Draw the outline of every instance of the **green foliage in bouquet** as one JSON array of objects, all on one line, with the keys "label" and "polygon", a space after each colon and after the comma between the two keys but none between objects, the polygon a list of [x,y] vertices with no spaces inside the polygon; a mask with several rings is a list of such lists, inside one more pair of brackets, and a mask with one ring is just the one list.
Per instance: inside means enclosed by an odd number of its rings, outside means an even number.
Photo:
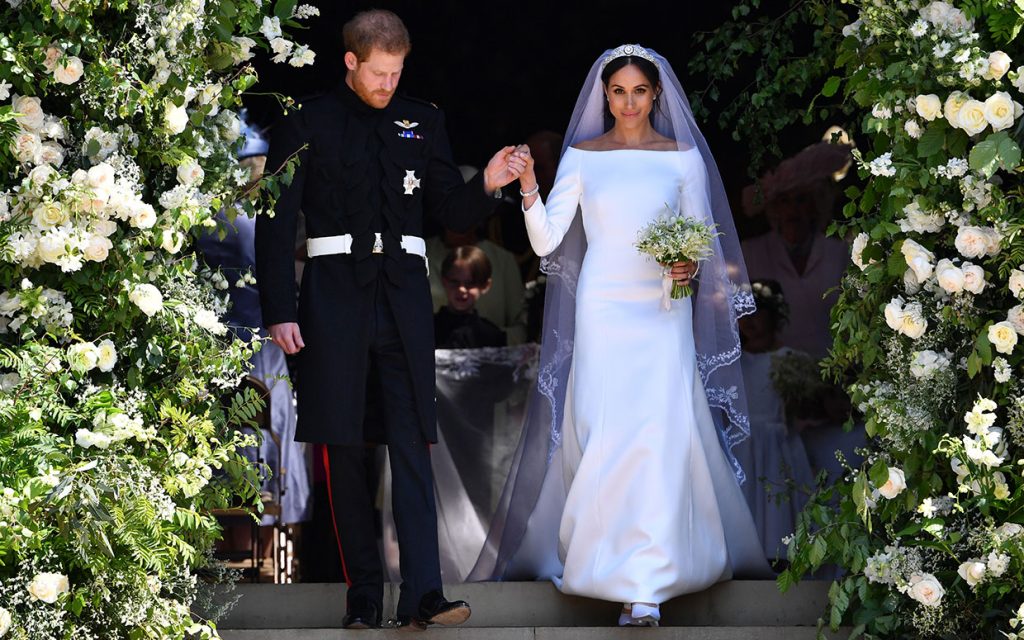
[{"label": "green foliage in bouquet", "polygon": [[[827,565],[838,565],[842,576],[832,583],[826,625],[852,625],[854,638],[1024,638],[1024,386],[1021,382],[1024,326],[1024,220],[1021,147],[1024,124],[1024,45],[1018,36],[1024,23],[1024,3],[983,0],[952,2],[852,2],[856,20],[819,41],[822,63],[814,70],[821,97],[841,97],[833,113],[851,113],[850,127],[861,149],[855,154],[863,186],[848,188],[843,220],[831,232],[853,239],[853,262],[832,315],[835,344],[825,366],[834,379],[844,381],[869,437],[865,462],[820,491],[803,512],[788,550],[789,568],[778,577],[783,590]],[[780,84],[773,89],[790,100],[795,96]],[[769,84],[787,75],[766,74]]]},{"label": "green foliage in bouquet", "polygon": [[240,198],[251,176],[235,159],[240,141],[239,97],[258,80],[248,61],[257,46],[272,49],[275,61],[301,66],[313,62],[313,52],[286,39],[281,31],[318,12],[287,0],[271,5],[254,0],[5,0],[0,11],[0,247],[0,638],[216,638],[214,626],[192,616],[197,574],[220,532],[212,508],[259,504],[260,473],[238,451],[251,440],[236,429],[252,420],[262,401],[254,394],[235,391],[255,346],[233,340],[219,318],[226,306],[224,275],[210,271],[190,249],[192,238],[217,226],[213,216],[223,207],[254,214],[270,204],[262,198]]}]

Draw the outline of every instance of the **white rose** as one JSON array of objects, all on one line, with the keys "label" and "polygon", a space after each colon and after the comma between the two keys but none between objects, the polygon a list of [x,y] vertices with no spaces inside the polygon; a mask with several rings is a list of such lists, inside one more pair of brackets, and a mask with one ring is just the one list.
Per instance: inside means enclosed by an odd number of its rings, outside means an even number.
[{"label": "white rose", "polygon": [[958,569],[959,575],[967,582],[969,586],[973,587],[983,581],[987,570],[986,565],[981,559],[971,559],[961,564]]},{"label": "white rose", "polygon": [[852,244],[852,261],[859,269],[864,270],[868,265],[864,263],[862,254],[868,243],[869,237],[867,233],[861,232],[855,238]]},{"label": "white rose", "polygon": [[934,94],[927,94],[925,95],[918,95],[915,100],[915,108],[918,115],[927,121],[932,121],[941,115],[943,106],[939,97]]},{"label": "white rose", "polygon": [[108,256],[110,251],[113,247],[112,243],[107,237],[100,235],[91,235],[83,251],[84,256],[88,260],[96,262],[103,262]]},{"label": "white rose", "polygon": [[987,255],[992,256],[996,255],[1000,252],[1002,240],[1002,234],[993,228],[983,228],[986,244],[986,251]]},{"label": "white rose", "polygon": [[96,367],[98,363],[98,353],[96,345],[90,342],[77,343],[68,348],[67,355],[67,360],[71,369],[79,373],[85,373]]},{"label": "white rose", "polygon": [[109,195],[113,188],[115,183],[115,172],[113,168],[110,164],[104,162],[91,167],[87,172],[86,183],[91,187],[95,194],[105,200]]},{"label": "white rose", "polygon": [[181,133],[186,127],[188,123],[188,115],[184,106],[178,107],[169,101],[165,103],[164,122],[165,126],[170,133],[175,134]]},{"label": "white rose", "polygon": [[1018,334],[1024,336],[1024,305],[1019,304],[1009,309],[1006,322],[1010,324]]},{"label": "white rose", "polygon": [[1005,539],[1018,536],[1024,533],[1024,528],[1020,524],[1012,523],[1005,523],[997,528],[996,533]]},{"label": "white rose", "polygon": [[137,305],[146,315],[151,317],[163,309],[163,297],[160,291],[154,286],[150,284],[138,284],[132,290],[129,295],[130,301]]},{"label": "white rose", "polygon": [[986,118],[986,105],[978,100],[968,99],[961,107],[957,115],[957,127],[965,131],[968,135],[972,136],[981,133],[988,125],[988,121]]},{"label": "white rose", "polygon": [[105,339],[97,345],[97,365],[101,372],[108,372],[112,370],[117,361],[117,352],[114,343],[109,339]]},{"label": "white rose", "polygon": [[963,106],[971,98],[968,94],[958,91],[954,91],[945,101],[943,110],[944,116],[949,124],[955,128],[959,128],[959,113]]},{"label": "white rose", "polygon": [[217,316],[213,311],[206,309],[201,309],[196,311],[193,317],[196,324],[216,335],[221,335],[226,332],[226,328],[219,320]]},{"label": "white rose", "polygon": [[901,251],[905,258],[906,263],[914,272],[919,282],[926,282],[931,275],[934,269],[933,261],[935,255],[923,247],[923,246],[911,239],[905,239],[901,247]]},{"label": "white rose", "polygon": [[221,128],[221,134],[225,141],[229,143],[233,143],[240,137],[241,131],[241,124],[240,120],[234,112],[225,110],[219,116]]},{"label": "white rose", "polygon": [[41,107],[41,102],[39,97],[19,96],[12,101],[12,110],[23,115],[18,118],[18,122],[23,129],[34,131],[40,128],[44,122],[45,118],[45,114]]},{"label": "white rose", "polygon": [[157,220],[156,212],[152,206],[146,203],[139,202],[133,210],[130,220],[130,225],[135,228],[146,229],[152,228],[155,224]]},{"label": "white rose", "polygon": [[57,175],[57,173],[52,167],[45,165],[41,165],[34,168],[29,172],[28,177],[34,189],[38,190],[41,186],[45,184],[53,177]]},{"label": "white rose", "polygon": [[268,41],[270,41],[282,35],[280,24],[280,19],[277,17],[264,17],[260,31]]},{"label": "white rose", "polygon": [[904,301],[897,297],[890,301],[886,306],[884,310],[884,315],[888,326],[895,331],[899,330],[903,322],[903,307]]},{"label": "white rose", "polygon": [[33,223],[39,228],[44,230],[59,226],[65,223],[69,220],[69,214],[59,203],[51,201],[44,201],[33,210],[32,215]]},{"label": "white rose", "polygon": [[986,282],[984,272],[982,268],[969,262],[964,262],[960,268],[963,275],[963,289],[974,294],[980,294],[984,290],[988,283]]},{"label": "white rose", "polygon": [[1009,566],[1010,557],[1005,554],[999,554],[995,552],[990,552],[988,556],[987,567],[988,571],[997,577],[1003,575]]},{"label": "white rose", "polygon": [[928,350],[913,353],[914,357],[910,365],[910,371],[913,376],[920,379],[931,377],[937,369],[948,367],[950,361],[944,356],[934,351]]},{"label": "white rose", "polygon": [[176,254],[182,247],[184,240],[184,235],[174,229],[166,229],[162,231],[161,242],[161,247],[170,254]]},{"label": "white rose", "polygon": [[63,148],[57,142],[49,141],[41,144],[37,156],[36,161],[41,164],[48,164],[58,168],[63,164],[65,157]]},{"label": "white rose", "polygon": [[104,449],[108,448],[112,441],[111,437],[105,434],[91,431],[87,429],[78,429],[76,432],[76,445],[86,449],[93,447],[100,449]]},{"label": "white rose", "polygon": [[50,263],[55,263],[66,254],[66,236],[59,233],[48,233],[39,238],[37,248],[38,255],[44,261]]},{"label": "white rose", "polygon": [[1017,298],[1022,298],[1024,293],[1024,273],[1018,269],[1014,269],[1009,276],[1008,286],[1013,296]]},{"label": "white rose", "polygon": [[928,323],[924,317],[922,308],[920,303],[912,303],[904,306],[901,325],[899,332],[914,340],[918,339],[924,334],[927,329]]},{"label": "white rose", "polygon": [[990,54],[988,60],[988,68],[983,77],[989,80],[1000,80],[1008,71],[1011,63],[1011,59],[1006,53],[997,50]]},{"label": "white rose", "polygon": [[42,142],[38,135],[30,131],[23,131],[16,135],[12,144],[12,152],[20,163],[34,163],[40,152],[42,147]]},{"label": "white rose", "polygon": [[939,605],[944,594],[944,590],[941,584],[934,575],[926,573],[921,574],[914,574],[911,576],[909,594],[911,598],[926,606],[934,607]]},{"label": "white rose", "polygon": [[984,228],[972,226],[963,226],[959,228],[955,242],[955,246],[962,256],[970,259],[983,257],[988,254],[990,246],[991,239]]},{"label": "white rose", "polygon": [[180,184],[191,186],[201,184],[205,176],[205,172],[196,159],[190,159],[177,167],[177,178]]},{"label": "white rose", "polygon": [[7,609],[0,607],[0,637],[5,636],[10,629],[12,624],[12,617],[10,613]]},{"label": "white rose", "polygon": [[884,497],[888,499],[893,499],[903,491],[906,487],[905,476],[903,471],[894,467],[888,467],[889,476],[885,484],[878,488],[879,493]]},{"label": "white rose", "polygon": [[916,120],[909,120],[904,123],[904,128],[906,132],[911,138],[915,139],[919,139],[922,134],[922,130],[920,126]]},{"label": "white rose", "polygon": [[249,60],[255,56],[254,55],[251,50],[257,43],[251,38],[234,36],[232,40],[235,45],[238,46],[239,50],[233,57],[235,65]]},{"label": "white rose", "polygon": [[996,92],[984,102],[984,116],[986,120],[992,127],[994,131],[1000,131],[1008,128],[1012,126],[1014,122],[1015,112],[1014,102],[1008,93],[1004,92]]},{"label": "white rose", "polygon": [[28,586],[27,589],[32,598],[50,604],[55,602],[61,594],[69,591],[69,584],[67,576],[59,573],[50,573],[44,572],[36,575]]},{"label": "white rose", "polygon": [[918,280],[913,270],[908,268],[904,271],[903,281],[905,292],[909,295],[913,295],[917,293],[921,290],[921,284]]},{"label": "white rose", "polygon": [[97,219],[97,220],[92,221],[90,228],[92,234],[108,238],[117,231],[117,223],[112,220]]},{"label": "white rose", "polygon": [[989,326],[988,331],[988,337],[989,341],[999,353],[1006,354],[1011,354],[1018,340],[1018,335],[1013,325],[1007,321],[1003,321]]},{"label": "white rose", "polygon": [[52,73],[54,70],[60,58],[63,54],[63,51],[57,47],[51,46],[46,49],[43,65],[48,73]]},{"label": "white rose", "polygon": [[63,64],[58,63],[53,70],[54,79],[63,84],[70,85],[75,83],[83,76],[84,68],[82,61],[78,57],[72,56],[65,59]]},{"label": "white rose", "polygon": [[952,294],[958,293],[962,291],[964,286],[964,273],[948,259],[941,259],[935,267],[935,273],[939,286],[946,292]]}]

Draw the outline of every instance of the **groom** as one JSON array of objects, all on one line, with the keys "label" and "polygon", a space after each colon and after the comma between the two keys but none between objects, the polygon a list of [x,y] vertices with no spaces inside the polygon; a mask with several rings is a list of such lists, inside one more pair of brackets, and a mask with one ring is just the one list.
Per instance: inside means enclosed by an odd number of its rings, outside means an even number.
[{"label": "groom", "polygon": [[[348,588],[345,628],[369,628],[381,625],[384,578],[376,540],[374,496],[367,482],[370,454],[364,443],[371,440],[388,444],[402,579],[397,616],[400,624],[421,630],[430,624],[460,624],[471,615],[468,603],[448,601],[443,595],[438,556],[437,528],[429,443],[436,442],[432,310],[422,232],[425,212],[433,215],[447,228],[470,229],[490,214],[502,187],[517,178],[524,165],[510,146],[498,152],[476,178],[465,184],[451,156],[442,113],[432,104],[396,95],[396,88],[411,44],[404,23],[390,10],[370,10],[358,14],[343,27],[346,79],[335,91],[307,103],[276,126],[266,166],[274,172],[295,154],[300,161],[290,185],[282,187],[273,217],[258,216],[256,235],[257,272],[264,318],[274,342],[290,354],[298,354],[298,440],[325,444],[330,502]],[[297,306],[294,273],[295,221],[300,210],[305,214],[308,256]],[[372,438],[363,431],[368,388],[380,403],[383,432]]]}]

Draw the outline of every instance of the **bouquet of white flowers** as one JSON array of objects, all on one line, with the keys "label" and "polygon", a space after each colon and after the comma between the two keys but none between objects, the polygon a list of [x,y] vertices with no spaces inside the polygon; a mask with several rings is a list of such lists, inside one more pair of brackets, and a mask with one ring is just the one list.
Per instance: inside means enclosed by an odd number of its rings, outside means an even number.
[{"label": "bouquet of white flowers", "polygon": [[[677,214],[666,203],[666,208],[670,215],[661,217],[651,222],[639,232],[635,246],[642,253],[647,254],[663,265],[684,261],[699,262],[713,255],[712,240],[719,235],[714,224],[708,224],[689,217]],[[681,285],[678,281],[672,280],[670,299],[679,299],[691,296],[694,291],[687,285]],[[671,280],[666,273],[666,279]]]}]

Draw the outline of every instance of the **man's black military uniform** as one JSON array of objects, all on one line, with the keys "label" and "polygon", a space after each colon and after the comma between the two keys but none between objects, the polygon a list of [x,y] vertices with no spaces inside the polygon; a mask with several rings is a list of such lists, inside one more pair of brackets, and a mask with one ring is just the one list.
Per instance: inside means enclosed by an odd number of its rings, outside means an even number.
[{"label": "man's black military uniform", "polygon": [[[381,401],[384,441],[389,447],[403,584],[398,609],[399,618],[417,618],[422,599],[441,589],[436,530],[436,516],[428,444],[436,441],[433,317],[425,258],[402,250],[402,236],[423,236],[424,213],[433,214],[445,228],[468,229],[490,214],[496,201],[485,192],[482,174],[466,185],[452,160],[442,112],[428,103],[397,96],[383,110],[370,107],[344,83],[335,91],[304,104],[275,127],[267,162],[267,171],[275,171],[296,152],[300,161],[291,185],[283,188],[273,216],[258,218],[256,240],[257,272],[265,325],[298,321],[305,347],[298,353],[298,440],[327,444],[331,502],[349,588],[348,611],[374,609],[379,620],[384,581],[375,536],[372,496],[366,483],[366,441],[372,439],[363,431],[369,375]],[[296,306],[294,255],[297,216],[300,209],[305,217],[307,239],[351,234],[351,252],[312,256],[306,265]]]}]

